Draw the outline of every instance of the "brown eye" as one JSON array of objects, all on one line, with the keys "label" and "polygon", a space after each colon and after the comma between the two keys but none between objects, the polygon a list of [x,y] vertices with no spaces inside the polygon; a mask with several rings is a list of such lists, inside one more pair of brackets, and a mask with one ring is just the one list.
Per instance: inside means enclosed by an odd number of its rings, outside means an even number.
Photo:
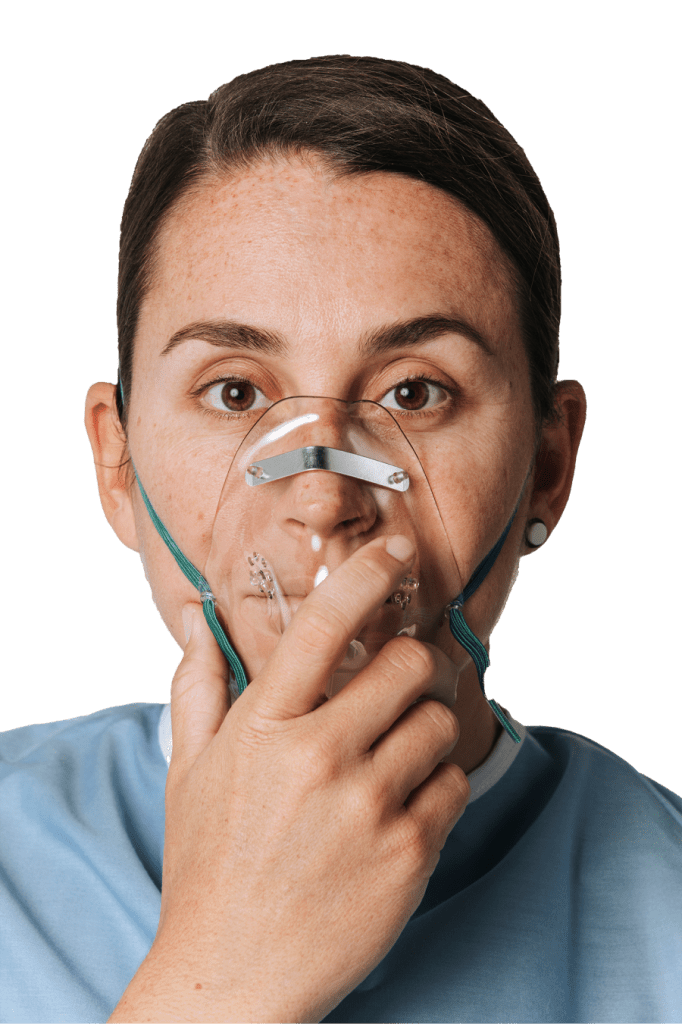
[{"label": "brown eye", "polygon": [[252,384],[232,381],[225,384],[222,389],[220,397],[225,407],[233,411],[244,411],[253,405],[255,398],[255,389]]},{"label": "brown eye", "polygon": [[439,405],[447,399],[447,393],[444,388],[431,381],[418,379],[403,382],[392,389],[380,403],[388,408],[408,412],[414,412]]},{"label": "brown eye", "polygon": [[227,413],[237,413],[249,411],[259,408],[265,408],[270,404],[261,391],[250,382],[245,380],[233,380],[218,382],[205,393],[209,402],[214,408]]},{"label": "brown eye", "polygon": [[400,408],[412,411],[419,410],[425,406],[429,398],[429,390],[427,384],[422,381],[416,381],[412,382],[407,382],[394,389],[395,399]]}]

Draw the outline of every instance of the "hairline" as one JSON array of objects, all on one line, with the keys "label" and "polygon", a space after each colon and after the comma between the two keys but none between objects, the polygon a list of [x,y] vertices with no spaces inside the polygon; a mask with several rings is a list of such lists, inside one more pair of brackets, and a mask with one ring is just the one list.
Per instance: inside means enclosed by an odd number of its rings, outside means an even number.
[{"label": "hairline", "polygon": [[[351,177],[367,177],[378,174],[397,176],[422,184],[445,196],[459,212],[463,212],[476,228],[475,248],[498,283],[511,290],[519,332],[527,356],[529,376],[532,370],[527,351],[523,322],[524,302],[522,291],[522,276],[514,261],[498,241],[488,223],[461,200],[446,189],[407,172],[356,167],[351,161],[312,146],[275,144],[269,146],[240,153],[231,161],[216,159],[209,151],[203,163],[183,186],[158,221],[150,241],[142,270],[141,294],[139,302],[137,323],[131,342],[131,384],[136,343],[147,300],[158,283],[158,271],[164,238],[173,221],[213,187],[242,179],[260,165],[284,165],[302,161],[315,171],[323,170],[332,182]],[[534,446],[538,448],[543,424],[537,414],[533,398]],[[125,423],[121,425],[127,439]]]},{"label": "hairline", "polygon": [[367,177],[382,174],[400,177],[420,184],[445,196],[457,211],[464,214],[475,227],[476,233],[473,243],[477,253],[495,279],[495,283],[511,289],[515,307],[520,335],[524,336],[522,320],[523,300],[521,293],[522,280],[520,272],[513,260],[498,241],[489,225],[463,202],[446,189],[402,171],[376,170],[357,167],[320,149],[306,146],[294,147],[273,146],[258,153],[239,155],[232,164],[219,162],[210,156],[204,166],[181,191],[159,220],[149,244],[144,266],[143,286],[139,304],[138,324],[132,339],[133,354],[146,300],[158,281],[157,274],[163,240],[173,220],[188,210],[192,203],[207,193],[214,186],[221,186],[245,177],[260,165],[292,164],[297,158],[310,166],[313,171],[324,170],[332,183],[350,177]]}]

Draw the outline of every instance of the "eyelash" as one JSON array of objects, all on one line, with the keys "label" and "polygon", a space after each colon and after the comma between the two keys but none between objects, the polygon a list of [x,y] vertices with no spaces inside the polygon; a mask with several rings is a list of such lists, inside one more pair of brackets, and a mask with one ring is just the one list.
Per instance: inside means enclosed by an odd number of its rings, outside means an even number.
[{"label": "eyelash", "polygon": [[[220,384],[237,383],[251,384],[256,387],[253,381],[248,378],[237,375],[230,375],[226,377],[220,376],[215,378],[201,385],[189,393],[191,398],[200,398],[216,385]],[[228,415],[232,418],[249,415],[253,410],[246,410],[242,412],[233,412],[231,413],[223,412],[215,408],[204,407],[203,411],[208,415],[223,419]],[[259,410],[263,412],[267,410]]]},{"label": "eyelash", "polygon": [[[452,399],[456,398],[459,390],[437,378],[417,373],[403,377],[385,392],[384,397],[401,385],[413,382],[421,382],[432,385],[441,389]],[[236,375],[232,375],[225,377],[217,377],[201,385],[189,394],[191,398],[200,398],[213,387],[218,384],[237,383],[243,383],[250,384],[257,388],[253,381],[248,378]],[[390,409],[389,413],[395,417],[396,414],[413,418],[433,415],[434,410],[429,409],[409,411],[410,410]],[[208,414],[222,419],[228,414],[214,408],[206,408],[205,410]],[[245,410],[241,412],[235,412],[229,413],[231,418],[249,415],[253,411],[265,412],[265,410]]]},{"label": "eyelash", "polygon": [[[386,391],[384,397],[403,384],[408,384],[412,382],[420,382],[432,385],[439,388],[447,394],[452,401],[457,395],[457,390],[452,386],[439,379],[421,374],[415,373],[402,378]],[[434,415],[437,409],[409,410],[389,409],[390,414],[394,416],[399,415],[413,419],[417,417],[421,418]]]}]

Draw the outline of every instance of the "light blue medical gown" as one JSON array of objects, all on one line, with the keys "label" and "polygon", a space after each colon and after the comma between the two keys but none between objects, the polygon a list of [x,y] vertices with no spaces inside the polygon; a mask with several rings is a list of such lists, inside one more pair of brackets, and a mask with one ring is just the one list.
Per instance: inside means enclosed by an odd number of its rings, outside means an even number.
[{"label": "light blue medical gown", "polygon": [[[518,747],[504,733],[486,763],[470,776],[474,798],[449,837],[422,903],[388,955],[325,1020],[344,1022],[682,1022],[682,800],[594,742],[559,728],[521,727],[524,742]],[[151,945],[158,922],[162,868],[166,763],[158,740],[162,705],[133,704],[62,722],[21,728],[0,735],[0,1019],[5,1022],[105,1022]]]}]

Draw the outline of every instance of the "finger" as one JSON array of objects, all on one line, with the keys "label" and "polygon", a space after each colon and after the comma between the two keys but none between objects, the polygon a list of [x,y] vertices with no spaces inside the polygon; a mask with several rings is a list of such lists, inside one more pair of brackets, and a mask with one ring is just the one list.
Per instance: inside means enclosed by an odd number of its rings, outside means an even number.
[{"label": "finger", "polygon": [[448,707],[454,704],[457,694],[458,671],[448,656],[434,645],[420,642],[408,637],[396,637],[387,643],[368,666],[361,672],[338,694],[316,712],[320,719],[329,721],[337,735],[345,740],[345,750],[351,754],[366,752],[396,721],[416,701],[427,696],[439,700]]},{"label": "finger", "polygon": [[405,804],[406,815],[422,836],[429,848],[440,851],[444,845],[449,834],[466,809],[471,790],[466,775],[459,766],[446,762],[437,765],[429,777],[410,795]]},{"label": "finger", "polygon": [[275,650],[266,670],[258,680],[260,710],[277,718],[289,718],[303,715],[319,705],[330,677],[343,660],[349,645],[364,625],[382,606],[414,559],[415,550],[408,538],[398,537],[380,538],[365,545],[353,554],[305,598]]},{"label": "finger", "polygon": [[432,773],[437,766],[454,748],[459,738],[459,723],[453,712],[439,701],[425,700],[412,705],[377,742],[370,752],[373,776],[380,791],[391,795],[397,804],[403,804],[410,796]]},{"label": "finger", "polygon": [[204,617],[202,606],[197,603],[189,603],[183,609],[183,619],[187,641],[183,657],[174,676],[171,688],[171,717],[173,741],[172,764],[177,772],[178,767],[193,763],[217,733],[229,709],[229,696],[227,684],[227,664]]}]

